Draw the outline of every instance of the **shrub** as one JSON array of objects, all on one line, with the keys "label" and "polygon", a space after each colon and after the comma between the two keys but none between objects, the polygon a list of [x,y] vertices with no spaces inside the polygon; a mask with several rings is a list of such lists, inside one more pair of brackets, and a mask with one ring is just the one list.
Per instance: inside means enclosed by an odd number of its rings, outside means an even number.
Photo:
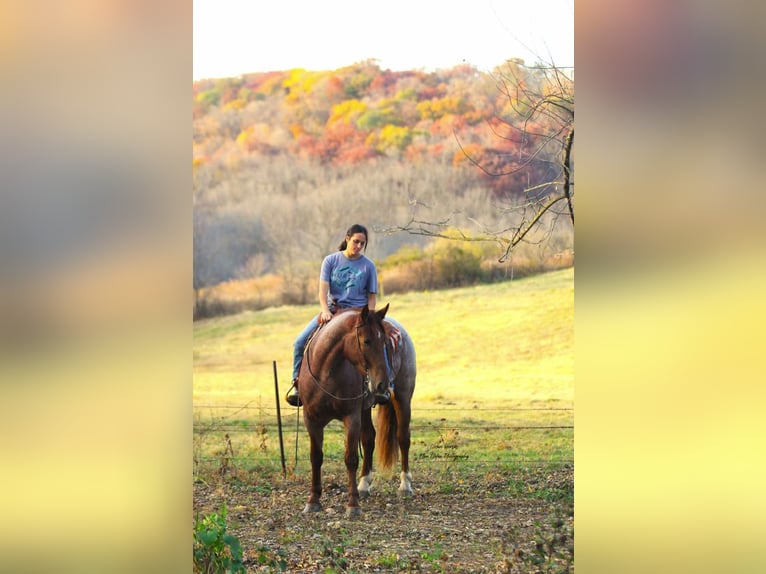
[{"label": "shrub", "polygon": [[391,268],[387,268],[380,274],[381,290],[381,297],[395,293],[401,293],[413,291],[420,291],[434,288],[432,262],[429,258],[428,260],[419,261],[413,261],[401,264]]},{"label": "shrub", "polygon": [[[447,233],[451,238],[437,238],[424,248],[408,244],[378,263],[380,288],[379,299],[392,294],[417,291],[446,289],[471,285],[512,280],[548,271],[573,266],[574,252],[566,235],[556,236],[549,242],[519,244],[504,262],[498,261],[504,250],[497,242],[464,240],[471,234],[448,229]],[[283,305],[306,305],[316,301],[316,271],[312,268],[308,271],[300,270],[284,276],[270,274],[230,281],[198,290],[195,301],[194,320]]]},{"label": "shrub", "polygon": [[194,527],[193,562],[194,572],[202,574],[235,573],[242,573],[246,572],[242,559],[242,549],[238,538],[226,533],[226,505],[221,505],[220,512],[207,515],[202,518],[197,517]]},{"label": "shrub", "polygon": [[447,239],[439,239],[433,245],[433,256],[435,276],[435,280],[438,287],[457,287],[476,283],[482,281],[483,273],[481,265],[483,256],[480,246],[474,243],[465,243]]}]

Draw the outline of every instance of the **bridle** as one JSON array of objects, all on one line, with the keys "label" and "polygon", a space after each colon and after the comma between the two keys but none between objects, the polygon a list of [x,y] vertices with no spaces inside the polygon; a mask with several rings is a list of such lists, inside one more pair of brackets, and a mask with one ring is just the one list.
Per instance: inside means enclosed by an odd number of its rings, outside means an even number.
[{"label": "bridle", "polygon": [[359,350],[359,353],[365,372],[363,383],[363,392],[357,396],[351,397],[340,397],[335,395],[324,388],[321,383],[312,370],[310,360],[310,348],[317,334],[324,324],[321,324],[311,337],[307,344],[304,352],[304,356],[306,361],[307,369],[313,381],[318,388],[327,395],[336,400],[347,401],[362,399],[363,401],[371,394],[370,389],[370,383],[371,381],[368,363],[363,351],[361,343],[359,339],[359,332],[365,325],[357,323],[355,335]]}]

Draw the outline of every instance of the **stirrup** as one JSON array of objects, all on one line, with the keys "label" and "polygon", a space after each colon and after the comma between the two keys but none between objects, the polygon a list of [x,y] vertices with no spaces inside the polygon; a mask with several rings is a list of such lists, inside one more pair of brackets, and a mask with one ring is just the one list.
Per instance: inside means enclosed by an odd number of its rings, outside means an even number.
[{"label": "stirrup", "polygon": [[292,406],[297,407],[303,406],[302,404],[296,384],[296,380],[293,380],[291,387],[285,396],[286,401]]}]

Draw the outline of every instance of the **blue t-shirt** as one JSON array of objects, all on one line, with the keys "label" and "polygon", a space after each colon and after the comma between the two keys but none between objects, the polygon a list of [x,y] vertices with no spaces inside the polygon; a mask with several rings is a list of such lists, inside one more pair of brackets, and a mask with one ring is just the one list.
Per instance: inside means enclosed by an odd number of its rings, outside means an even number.
[{"label": "blue t-shirt", "polygon": [[368,305],[368,293],[377,293],[378,285],[376,268],[371,259],[363,255],[357,259],[348,259],[342,251],[337,251],[327,256],[323,261],[320,273],[320,280],[328,282],[330,287],[328,297],[336,302],[341,308],[354,307],[364,307]]}]

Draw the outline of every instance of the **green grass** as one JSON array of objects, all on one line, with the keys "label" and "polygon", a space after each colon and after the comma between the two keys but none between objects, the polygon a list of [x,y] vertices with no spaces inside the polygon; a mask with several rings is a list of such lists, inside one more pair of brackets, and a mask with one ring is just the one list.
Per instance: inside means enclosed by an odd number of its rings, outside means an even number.
[{"label": "green grass", "polygon": [[[389,314],[403,324],[416,344],[418,375],[413,403],[413,460],[438,460],[445,464],[501,460],[513,464],[514,460],[573,458],[572,429],[515,429],[511,426],[572,426],[573,416],[572,409],[574,398],[573,318],[574,314],[574,272],[572,268],[510,282],[440,291],[380,296],[379,307],[390,303]],[[195,434],[195,453],[215,466],[224,449],[215,425],[225,421],[237,457],[261,457],[261,462],[241,462],[238,468],[260,466],[265,473],[274,469],[273,457],[279,457],[279,447],[275,432],[275,407],[273,361],[277,362],[281,396],[290,381],[293,340],[317,309],[316,305],[273,308],[194,323],[193,365],[193,398],[196,428],[209,427],[209,433]],[[295,442],[296,410],[281,401],[286,436],[286,454],[291,460]],[[328,426],[326,461],[342,459],[340,423]],[[307,441],[299,420],[299,457],[306,465]],[[253,432],[241,432],[249,423]]]}]

